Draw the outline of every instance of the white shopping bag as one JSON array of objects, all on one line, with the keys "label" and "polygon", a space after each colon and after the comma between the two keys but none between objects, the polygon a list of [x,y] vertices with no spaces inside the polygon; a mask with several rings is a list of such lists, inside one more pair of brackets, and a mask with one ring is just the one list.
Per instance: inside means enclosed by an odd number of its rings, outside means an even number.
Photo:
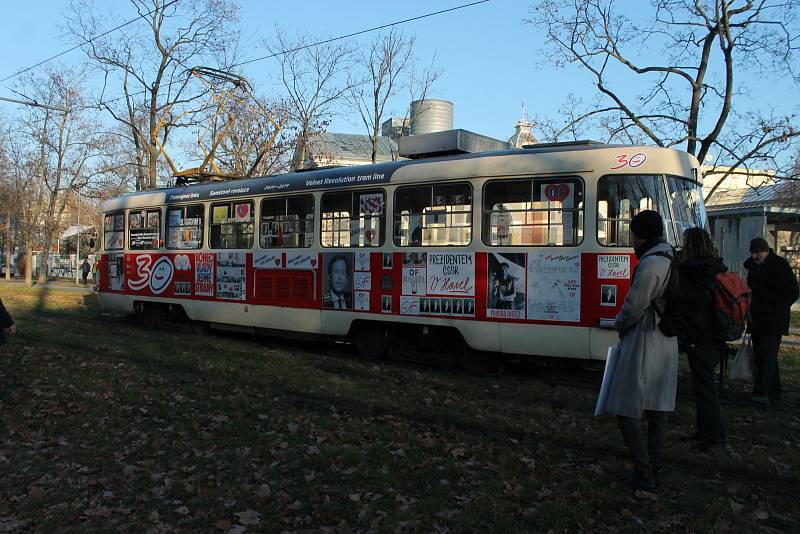
[{"label": "white shopping bag", "polygon": [[742,346],[738,349],[729,373],[729,381],[742,381],[750,383],[754,382],[754,366],[751,336],[747,335],[743,341]]},{"label": "white shopping bag", "polygon": [[604,373],[595,411],[595,417],[606,413],[605,407],[612,383],[618,361],[619,353],[619,345],[611,347],[609,346]]}]

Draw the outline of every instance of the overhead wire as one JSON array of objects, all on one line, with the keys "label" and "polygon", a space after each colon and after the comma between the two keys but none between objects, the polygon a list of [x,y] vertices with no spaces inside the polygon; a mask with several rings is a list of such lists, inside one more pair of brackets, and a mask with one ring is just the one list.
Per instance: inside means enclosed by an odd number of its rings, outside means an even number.
[{"label": "overhead wire", "polygon": [[[340,40],[375,31],[442,14],[489,2],[492,0],[478,0],[469,3],[393,22],[377,26],[351,33],[312,43],[287,50],[282,50],[272,54],[247,60],[236,64],[231,65],[226,69],[231,69],[298,51],[305,49],[323,45]],[[102,101],[87,107],[98,108],[120,100],[126,99],[127,95],[111,99]],[[146,89],[132,93],[127,96],[136,96],[147,93]],[[164,85],[169,87],[180,82],[172,81]]]},{"label": "overhead wire", "polygon": [[[230,65],[227,69],[231,69],[287,54],[372,32],[447,13],[489,2],[492,0],[477,0],[472,2],[449,8],[376,26],[316,42],[277,52]],[[81,43],[28,67],[20,70],[0,80],[0,84],[8,80],[38,67],[118,30],[150,15],[159,8],[155,8],[146,13],[142,14],[100,34],[90,38]],[[145,89],[128,95],[98,102],[83,108],[97,108],[124,99],[128,96],[136,96],[147,93]],[[180,0],[170,0],[159,9],[164,9],[178,2]],[[179,82],[172,81],[166,84],[168,88]],[[179,63],[185,66],[183,62]]]},{"label": "overhead wire", "polygon": [[474,2],[430,13],[378,26],[344,35],[339,36],[314,43],[297,47],[289,50],[284,50],[268,55],[252,59],[236,64],[231,65],[230,68],[234,68],[260,61],[276,57],[308,48],[322,45],[382,29],[399,25],[437,15],[462,9],[491,1],[492,0],[479,0]]},{"label": "overhead wire", "polygon": [[[41,61],[33,65],[18,71],[0,80],[1,83],[40,66],[77,49],[98,39],[116,31],[153,13],[160,8],[155,8],[144,14],[141,14],[136,17],[105,32],[89,39],[80,44],[74,46],[55,55]],[[163,10],[180,0],[172,0],[160,7]]]}]

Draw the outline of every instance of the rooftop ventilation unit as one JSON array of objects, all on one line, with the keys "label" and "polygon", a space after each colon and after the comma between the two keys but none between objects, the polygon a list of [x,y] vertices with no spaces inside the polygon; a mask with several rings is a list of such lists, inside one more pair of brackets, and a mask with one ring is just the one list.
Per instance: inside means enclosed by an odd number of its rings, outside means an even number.
[{"label": "rooftop ventilation unit", "polygon": [[410,105],[410,123],[411,135],[418,135],[451,130],[453,126],[454,107],[452,102],[444,100],[434,99],[426,99],[420,100],[412,101]]},{"label": "rooftop ventilation unit", "polygon": [[459,154],[495,151],[509,149],[509,143],[462,129],[455,129],[445,131],[401,137],[398,144],[399,156],[412,159]]}]

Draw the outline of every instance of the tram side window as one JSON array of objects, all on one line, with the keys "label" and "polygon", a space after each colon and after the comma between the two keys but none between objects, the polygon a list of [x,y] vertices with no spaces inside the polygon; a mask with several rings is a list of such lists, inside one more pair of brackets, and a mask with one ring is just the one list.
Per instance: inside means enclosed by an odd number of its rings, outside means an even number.
[{"label": "tram side window", "polygon": [[471,240],[472,216],[472,192],[469,184],[436,184],[429,186],[415,186],[398,188],[395,193],[393,222],[394,226],[393,238],[395,246],[467,246]]},{"label": "tram side window", "polygon": [[211,204],[210,248],[225,249],[239,249],[252,248],[254,238],[253,201],[235,201],[225,203]]},{"label": "tram side window", "polygon": [[321,243],[323,247],[380,247],[384,241],[385,211],[385,193],[380,190],[370,190],[324,194],[321,201]]},{"label": "tram side window", "polygon": [[129,247],[132,250],[152,250],[160,248],[161,224],[161,209],[150,209],[144,210],[128,211]]},{"label": "tram side window", "polygon": [[663,175],[618,175],[601,177],[598,182],[597,205],[597,240],[600,245],[627,247],[633,246],[629,230],[630,219],[638,212],[644,210],[652,210],[660,213],[664,221],[664,234],[667,241],[672,244],[676,244],[670,212],[669,200],[664,185]]},{"label": "tram side window", "polygon": [[579,244],[583,237],[583,183],[577,178],[548,178],[546,179],[520,179],[489,182],[484,188],[483,217],[483,242],[491,246],[512,246],[529,245],[552,246],[573,246]]},{"label": "tram side window", "polygon": [[314,199],[312,195],[293,196],[295,197],[264,199],[261,204],[260,243],[261,248],[291,248],[312,247],[314,238]]},{"label": "tram side window", "polygon": [[107,214],[104,219],[104,248],[106,251],[117,250],[122,250],[124,247],[124,241],[125,219],[124,212]]},{"label": "tram side window", "polygon": [[198,249],[202,247],[203,243],[203,234],[205,210],[202,204],[168,208],[167,213],[167,249]]}]

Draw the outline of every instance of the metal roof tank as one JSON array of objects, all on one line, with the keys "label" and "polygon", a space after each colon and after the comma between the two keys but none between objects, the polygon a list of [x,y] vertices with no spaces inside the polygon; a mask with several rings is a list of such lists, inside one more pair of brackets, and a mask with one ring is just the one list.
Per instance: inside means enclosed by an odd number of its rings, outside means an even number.
[{"label": "metal roof tank", "polygon": [[453,103],[449,101],[436,99],[425,99],[421,100],[412,101],[410,105],[411,125],[411,135],[416,135],[449,130],[453,129]]}]

